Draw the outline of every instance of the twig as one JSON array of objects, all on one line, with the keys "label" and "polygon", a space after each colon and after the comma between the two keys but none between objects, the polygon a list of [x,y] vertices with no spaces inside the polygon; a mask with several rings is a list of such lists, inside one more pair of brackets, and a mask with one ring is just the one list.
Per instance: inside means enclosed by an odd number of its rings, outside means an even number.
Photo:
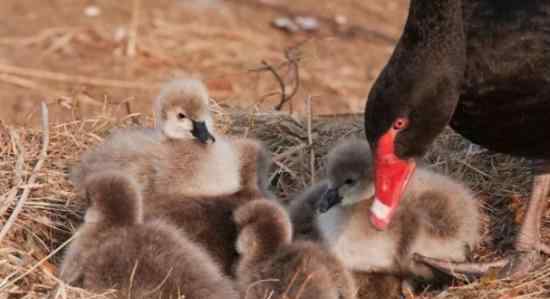
[{"label": "twig", "polygon": [[[62,94],[63,92],[47,87],[41,85],[34,82],[33,81],[16,76],[8,74],[0,74],[0,80],[7,83],[32,90],[38,91],[42,93],[45,93],[52,97],[56,99],[63,99],[68,98]],[[94,99],[82,93],[79,100],[87,104],[95,106],[101,106],[101,103]],[[47,102],[52,104],[52,101]]]},{"label": "twig", "polygon": [[307,121],[308,145],[310,149],[310,164],[311,180],[311,184],[315,184],[315,153],[313,145],[312,130],[312,107],[311,102],[312,98],[313,97],[309,96],[306,98],[307,116],[308,114]]},{"label": "twig", "polygon": [[132,98],[131,98],[124,101],[127,115],[131,120],[133,124],[137,125],[141,125],[140,124],[139,120],[135,117],[137,115],[133,115],[131,107],[131,105],[130,101],[134,99]]},{"label": "twig", "polygon": [[129,279],[128,297],[128,298],[132,298],[131,295],[132,290],[136,272],[139,265],[139,260],[136,260]]},{"label": "twig", "polygon": [[280,92],[281,98],[279,103],[275,108],[275,110],[279,111],[287,100],[285,83],[274,67],[266,62],[267,61],[263,60],[262,63],[266,70],[270,71],[272,73],[276,80],[279,84],[280,88]]},{"label": "twig", "polygon": [[282,297],[284,298],[288,298],[288,294],[291,288],[294,284],[297,278],[301,271],[300,270],[296,270],[291,280],[287,286],[287,287]]},{"label": "twig", "polygon": [[14,150],[16,151],[17,157],[15,168],[15,178],[14,187],[8,192],[7,196],[2,198],[3,204],[0,208],[0,217],[4,214],[8,208],[15,199],[19,189],[23,182],[23,177],[24,155],[24,149],[20,141],[19,135],[15,129],[10,129],[9,132],[11,140],[14,144]]},{"label": "twig", "polygon": [[62,34],[76,29],[73,27],[51,27],[53,28],[48,28],[42,31],[35,35],[30,36],[21,38],[20,37],[2,38],[0,40],[0,45],[13,45],[21,47],[27,46],[41,42],[46,40],[54,36]]},{"label": "twig", "polygon": [[[293,98],[299,90],[300,84],[299,64],[298,63],[300,60],[299,47],[307,41],[307,40],[299,44],[286,50],[284,55],[289,63],[289,69],[293,71],[293,76],[294,86],[291,93],[286,97],[289,99]],[[282,109],[282,104],[281,107]]]},{"label": "twig", "polygon": [[[300,86],[299,77],[299,62],[301,58],[300,55],[299,49],[306,41],[299,43],[295,46],[285,50],[285,55],[286,61],[276,66],[271,65],[264,60],[262,60],[262,66],[254,69],[250,69],[249,71],[257,72],[268,71],[272,73],[279,85],[280,89],[280,102],[273,108],[277,111],[280,111],[284,105],[292,99],[297,93]],[[276,69],[286,66],[292,71],[293,75],[292,81],[294,81],[294,85],[291,91],[287,95],[287,89],[284,81]],[[273,95],[273,93],[269,93],[265,96]]]},{"label": "twig", "polygon": [[132,3],[133,4],[132,11],[132,17],[128,39],[128,42],[126,50],[126,55],[129,57],[134,57],[136,54],[137,40],[139,20],[139,15],[141,6],[140,5],[140,0],[133,0]]},{"label": "twig", "polygon": [[17,204],[12,213],[0,232],[0,243],[7,233],[10,228],[14,223],[16,219],[20,213],[30,193],[32,187],[35,183],[38,173],[47,157],[47,153],[49,142],[49,131],[48,110],[46,104],[42,101],[42,146],[41,151],[39,155],[39,159],[35,166],[19,200]]},{"label": "twig", "polygon": [[257,285],[267,282],[280,282],[280,280],[278,279],[265,279],[263,280],[259,280],[254,282],[247,286],[247,287],[244,298],[246,299],[247,298],[249,293],[251,289]]},{"label": "twig", "polygon": [[77,75],[72,75],[41,70],[19,67],[0,63],[0,72],[13,74],[30,77],[75,84],[81,84],[93,86],[109,87],[131,89],[137,89],[146,90],[157,89],[160,85],[143,82],[127,81],[107,79],[92,77]]},{"label": "twig", "polygon": [[130,104],[130,100],[126,100],[125,102],[124,100],[124,105],[126,108],[126,115],[128,115],[132,114],[132,106]]},{"label": "twig", "polygon": [[0,80],[7,83],[15,85],[21,87],[33,90],[37,90],[46,93],[59,95],[61,94],[57,92],[52,90],[52,89],[40,86],[34,82],[17,76],[6,74],[0,74]]},{"label": "twig", "polygon": [[458,159],[457,162],[471,169],[476,172],[485,177],[490,177],[490,175],[475,167],[465,161]]},{"label": "twig", "polygon": [[68,244],[74,240],[74,239],[80,234],[76,233],[67,240],[45,257],[39,261],[34,265],[31,267],[26,271],[14,279],[10,281],[6,281],[4,284],[0,284],[0,289],[5,288],[15,283],[25,277],[39,267],[45,262],[48,260],[60,251]]},{"label": "twig", "polygon": [[284,94],[285,97],[281,99],[280,103],[275,107],[275,110],[280,111],[286,102],[289,102],[297,93],[300,86],[299,69],[299,62],[301,58],[300,55],[300,47],[308,40],[304,40],[306,41],[301,42],[296,45],[285,50],[285,57],[288,63],[289,70],[292,70],[294,84],[293,88],[289,94]]},{"label": "twig", "polygon": [[173,271],[173,267],[169,269],[169,270],[162,281],[153,289],[152,290],[147,292],[146,294],[148,295],[152,295],[160,290],[165,284],[169,278]]},{"label": "twig", "polygon": [[58,50],[59,49],[61,49],[71,42],[71,41],[77,32],[78,34],[78,30],[70,30],[62,35],[62,36],[53,41],[51,45],[42,53],[41,52],[41,57],[44,57]]},{"label": "twig", "polygon": [[[55,293],[52,293],[52,299],[59,299],[57,298],[67,299],[67,290],[70,290],[78,292],[80,296],[79,298],[85,299],[106,298],[111,298],[109,295],[115,294],[117,291],[114,289],[110,289],[102,292],[102,293],[87,291],[83,289],[76,286],[71,286],[67,284],[55,275],[48,272],[45,272],[48,277],[58,284],[55,290]],[[86,294],[86,297],[83,297],[82,294]]]},{"label": "twig", "polygon": [[306,147],[306,145],[302,143],[302,144],[292,147],[289,148],[284,152],[274,156],[273,159],[273,160],[280,161],[300,151]]},{"label": "twig", "polygon": [[303,282],[299,289],[295,298],[298,299],[300,299],[302,295],[305,290],[305,289],[308,284],[313,278],[317,273],[318,272],[312,272],[314,273],[310,273]]},{"label": "twig", "polygon": [[283,163],[278,161],[274,161],[275,165],[276,165],[281,169],[289,174],[292,178],[296,178],[297,176],[298,175]]}]

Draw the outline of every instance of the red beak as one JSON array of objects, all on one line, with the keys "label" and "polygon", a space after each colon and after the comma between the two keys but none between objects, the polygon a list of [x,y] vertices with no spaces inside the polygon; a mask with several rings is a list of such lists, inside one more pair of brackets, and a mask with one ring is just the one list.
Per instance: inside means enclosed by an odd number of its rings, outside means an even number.
[{"label": "red beak", "polygon": [[395,154],[395,140],[398,130],[392,127],[378,141],[375,153],[375,198],[370,210],[370,220],[375,227],[380,230],[385,230],[390,223],[393,216],[400,202],[403,192],[406,187],[409,180],[415,169],[416,165],[414,159],[404,160],[398,158]]}]

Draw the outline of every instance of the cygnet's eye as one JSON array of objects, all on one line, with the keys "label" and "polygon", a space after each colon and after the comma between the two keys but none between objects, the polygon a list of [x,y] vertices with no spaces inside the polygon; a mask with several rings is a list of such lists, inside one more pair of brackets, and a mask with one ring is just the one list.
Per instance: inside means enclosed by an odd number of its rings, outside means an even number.
[{"label": "cygnet's eye", "polygon": [[350,178],[347,179],[343,182],[347,185],[351,185],[355,183],[355,180],[354,180]]},{"label": "cygnet's eye", "polygon": [[177,118],[180,120],[185,119],[186,117],[186,115],[185,114],[180,112],[180,113],[177,114]]}]

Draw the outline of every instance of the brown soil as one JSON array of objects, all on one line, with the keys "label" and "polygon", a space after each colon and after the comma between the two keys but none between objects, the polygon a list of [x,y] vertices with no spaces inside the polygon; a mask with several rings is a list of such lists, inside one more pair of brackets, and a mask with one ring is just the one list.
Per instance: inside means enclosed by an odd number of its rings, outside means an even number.
[{"label": "brown soil", "polygon": [[[92,117],[104,109],[103,105],[120,106],[120,114],[126,113],[126,106],[119,104],[129,101],[132,112],[150,112],[149,105],[159,83],[174,76],[188,75],[205,79],[217,103],[242,107],[256,107],[262,110],[271,110],[279,102],[278,85],[270,72],[251,72],[247,70],[261,66],[262,59],[275,66],[284,60],[284,50],[306,40],[300,48],[303,57],[299,64],[300,78],[300,91],[285,108],[302,112],[306,96],[314,96],[314,113],[323,115],[361,112],[371,84],[387,60],[400,33],[408,5],[408,0],[387,0],[365,1],[352,0],[332,1],[301,0],[293,1],[271,0],[188,0],[132,1],[83,0],[79,1],[60,0],[44,1],[22,0],[3,0],[0,4],[0,119],[15,125],[35,124],[40,100],[47,100],[53,120],[57,122]],[[273,27],[271,23],[275,18],[287,16],[313,16],[321,23],[318,32],[289,34]],[[100,9],[99,15],[91,17],[84,13],[90,5]],[[341,26],[336,20],[344,17],[347,23]],[[132,47],[132,32],[137,34]],[[282,68],[279,73],[286,75],[286,69]],[[92,79],[117,80],[104,82]]]}]

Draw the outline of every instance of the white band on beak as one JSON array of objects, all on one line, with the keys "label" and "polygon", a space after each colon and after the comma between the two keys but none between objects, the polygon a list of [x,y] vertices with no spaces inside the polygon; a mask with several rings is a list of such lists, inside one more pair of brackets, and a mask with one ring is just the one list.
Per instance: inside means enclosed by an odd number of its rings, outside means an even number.
[{"label": "white band on beak", "polygon": [[389,215],[391,211],[391,208],[383,203],[377,198],[375,198],[370,210],[377,218],[386,220]]}]

